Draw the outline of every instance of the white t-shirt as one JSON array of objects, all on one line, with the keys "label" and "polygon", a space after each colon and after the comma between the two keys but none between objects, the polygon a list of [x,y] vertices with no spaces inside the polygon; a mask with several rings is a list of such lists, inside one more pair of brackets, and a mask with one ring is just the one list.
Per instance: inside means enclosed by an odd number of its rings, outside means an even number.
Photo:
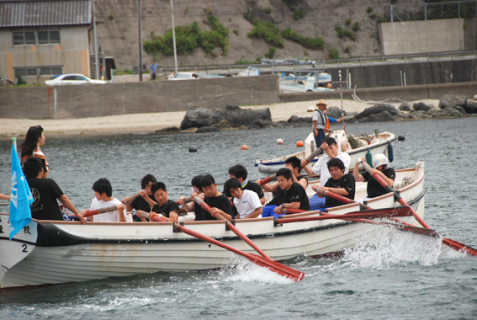
[{"label": "white t-shirt", "polygon": [[[94,222],[120,222],[119,217],[119,213],[116,209],[115,211],[99,214],[94,216]],[[90,210],[94,210],[102,208],[120,205],[121,203],[122,202],[115,198],[113,200],[107,201],[99,200],[95,197],[92,202],[90,209]],[[124,218],[126,219],[126,217],[123,211]]]},{"label": "white t-shirt", "polygon": [[326,124],[326,120],[324,115],[322,111],[318,109],[314,111],[312,115],[312,121],[316,121],[317,122],[316,125],[317,129],[325,129]]},{"label": "white t-shirt", "polygon": [[[322,188],[331,177],[331,176],[328,169],[327,164],[330,159],[328,155],[329,154],[324,154],[317,162],[312,168],[313,173],[320,175],[320,185]],[[344,173],[347,174],[349,170],[350,160],[350,156],[345,152],[343,152],[336,157],[343,161],[345,169]]]},{"label": "white t-shirt", "polygon": [[[258,197],[257,193],[254,192],[250,190],[243,190],[243,194],[241,198],[234,198],[233,201],[235,207],[236,207],[237,211],[240,215],[241,219],[245,218],[258,208],[262,206],[262,205]],[[262,216],[260,215],[256,218],[261,218]]]}]

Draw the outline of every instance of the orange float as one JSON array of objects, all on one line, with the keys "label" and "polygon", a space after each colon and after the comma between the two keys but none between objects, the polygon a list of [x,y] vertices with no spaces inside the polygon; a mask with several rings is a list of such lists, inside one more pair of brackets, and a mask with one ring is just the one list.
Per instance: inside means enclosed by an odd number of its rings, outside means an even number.
[{"label": "orange float", "polygon": [[248,146],[246,145],[242,145],[241,148],[241,150],[248,150]]},{"label": "orange float", "polygon": [[298,141],[296,144],[297,147],[303,147],[304,145],[303,141]]}]

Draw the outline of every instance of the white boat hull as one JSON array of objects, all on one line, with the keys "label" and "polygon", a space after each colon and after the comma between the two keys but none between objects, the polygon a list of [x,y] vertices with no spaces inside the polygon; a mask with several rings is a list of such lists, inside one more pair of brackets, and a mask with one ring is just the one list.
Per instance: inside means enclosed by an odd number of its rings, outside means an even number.
[{"label": "white boat hull", "polygon": [[[33,221],[29,224],[30,234],[20,231],[10,242],[6,233],[0,234],[0,263],[2,267],[0,275],[1,288],[44,285],[93,280],[111,277],[153,273],[163,271],[172,271],[201,270],[219,268],[229,263],[233,253],[180,232],[173,232],[172,223],[89,223],[83,226],[78,222],[48,221]],[[299,255],[318,256],[339,252],[365,242],[372,243],[372,235],[380,230],[381,226],[374,226],[337,220],[326,220],[288,223],[276,226],[272,217],[262,219],[248,219],[237,221],[236,226],[251,239],[274,260],[281,261],[293,258]],[[245,252],[256,253],[247,244],[230,231],[226,230],[223,222],[218,221],[210,222],[185,222],[185,226],[198,232],[223,242]],[[401,190],[401,197],[410,203],[422,218],[424,214],[424,181],[423,170],[406,170],[404,174],[411,175],[415,182]],[[393,195],[389,194],[372,200],[368,204],[374,208],[397,207]],[[330,209],[330,213],[341,214],[359,210],[358,204],[350,204]],[[2,229],[8,230],[8,215],[0,214]],[[319,215],[319,212],[310,212],[293,216]],[[406,216],[405,220],[415,223],[414,218]]]}]

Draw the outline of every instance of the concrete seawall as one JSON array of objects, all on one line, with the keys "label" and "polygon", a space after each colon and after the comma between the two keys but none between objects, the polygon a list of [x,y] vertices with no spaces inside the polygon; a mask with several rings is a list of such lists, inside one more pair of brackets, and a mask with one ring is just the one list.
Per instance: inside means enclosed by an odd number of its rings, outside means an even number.
[{"label": "concrete seawall", "polygon": [[[408,101],[412,101],[426,99],[438,99],[446,94],[459,95],[463,95],[471,99],[477,92],[477,82],[466,82],[464,83],[434,84],[426,85],[420,85],[401,87],[403,86],[393,87],[371,88],[357,89],[356,94],[359,99],[372,101],[381,100],[392,98],[396,98]],[[340,99],[340,91],[330,91],[328,92],[285,94],[280,94],[280,102],[284,102],[305,101],[323,99]],[[343,99],[353,99],[352,94],[354,90],[343,90]]]},{"label": "concrete seawall", "polygon": [[[257,77],[191,80],[187,81],[168,81],[137,83],[129,83],[87,86],[41,87],[0,88],[0,118],[33,119],[61,119],[94,117],[140,113],[186,111],[194,106],[210,108],[231,105],[264,105],[282,102],[308,101],[322,99],[340,99],[340,91],[312,93],[279,94],[278,76],[262,76]],[[360,99],[373,101],[386,99],[395,97],[400,99],[409,101],[427,99],[437,99],[446,94],[463,95],[470,98],[477,94],[477,82],[463,82],[457,83],[437,84],[356,89],[356,94]],[[343,99],[352,99],[353,90],[343,90]]]},{"label": "concrete seawall", "polygon": [[279,88],[278,76],[245,77],[232,77],[216,79],[207,79],[183,81],[164,81],[137,83],[124,83],[101,85],[9,88],[0,88],[0,118],[6,118],[55,119],[93,117],[133,113],[184,111],[194,106],[201,107],[223,107],[229,105],[257,105],[275,103],[279,102],[278,92]]}]

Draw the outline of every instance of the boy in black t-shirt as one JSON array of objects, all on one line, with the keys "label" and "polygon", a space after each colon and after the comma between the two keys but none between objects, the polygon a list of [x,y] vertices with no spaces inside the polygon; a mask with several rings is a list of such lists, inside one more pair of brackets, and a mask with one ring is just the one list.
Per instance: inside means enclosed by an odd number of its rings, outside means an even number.
[{"label": "boy in black t-shirt", "polygon": [[[131,213],[132,209],[135,209],[137,214],[138,210],[149,212],[151,211],[151,207],[147,201],[141,196],[137,196],[133,201],[129,203],[128,200],[129,197],[124,198],[122,202],[126,203],[126,215]],[[152,193],[151,188],[152,184],[157,182],[156,178],[151,174],[147,174],[142,178],[141,183],[141,187],[146,193],[153,201],[157,202]],[[134,221],[139,221],[144,220],[136,214],[133,216]]]},{"label": "boy in black t-shirt", "polygon": [[226,220],[232,221],[233,214],[232,207],[230,201],[227,197],[217,190],[217,185],[213,177],[209,174],[208,174],[201,177],[201,181],[200,182],[204,197],[204,202],[208,204],[212,209],[212,215],[208,212],[198,205],[196,204],[194,209],[196,216],[195,221],[213,220],[217,220],[212,216],[217,213],[223,216]]},{"label": "boy in black t-shirt", "polygon": [[286,208],[308,210],[310,209],[308,197],[303,187],[298,183],[293,181],[292,173],[288,168],[283,168],[278,170],[276,174],[279,187],[285,191],[283,198],[284,202],[275,208],[274,211],[276,215],[281,215],[282,208]]},{"label": "boy in black t-shirt", "polygon": [[[145,192],[141,192],[141,196],[145,199],[152,208],[149,214],[149,220],[152,221],[151,218],[156,215],[157,216],[168,221],[173,221],[177,223],[180,210],[178,205],[173,201],[168,199],[168,193],[165,184],[161,182],[156,183],[152,184],[151,189],[153,195],[157,202],[153,201]],[[138,215],[142,218],[141,214]]]},{"label": "boy in black t-shirt", "polygon": [[[320,198],[324,198],[323,192],[327,190],[353,200],[355,195],[355,180],[352,174],[344,174],[345,169],[344,164],[342,160],[338,158],[334,158],[328,161],[327,166],[331,176],[326,183],[324,187],[317,186],[313,186],[313,190],[317,193]],[[325,207],[332,207],[341,205],[346,204],[331,197],[326,197]],[[324,207],[319,210],[324,210]]]},{"label": "boy in black t-shirt", "polygon": [[27,179],[34,201],[31,205],[32,218],[39,220],[63,220],[63,216],[58,204],[57,199],[68,209],[74,213],[84,225],[85,219],[75,207],[54,180],[48,178],[42,179],[44,172],[44,166],[40,159],[35,157],[32,157],[24,160],[22,168]]}]

